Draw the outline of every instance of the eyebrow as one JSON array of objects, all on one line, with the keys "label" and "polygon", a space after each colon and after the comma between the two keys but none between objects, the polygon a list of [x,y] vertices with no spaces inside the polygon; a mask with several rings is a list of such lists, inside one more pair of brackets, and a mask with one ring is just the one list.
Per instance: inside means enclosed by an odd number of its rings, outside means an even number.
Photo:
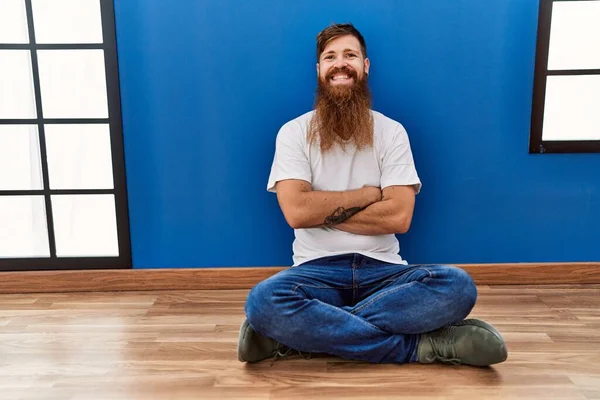
[{"label": "eyebrow", "polygon": [[[343,50],[344,53],[349,52],[359,53],[358,52],[358,50],[348,48]],[[321,55],[326,55],[328,54],[335,53],[335,51],[331,50],[326,52],[325,52]]]}]

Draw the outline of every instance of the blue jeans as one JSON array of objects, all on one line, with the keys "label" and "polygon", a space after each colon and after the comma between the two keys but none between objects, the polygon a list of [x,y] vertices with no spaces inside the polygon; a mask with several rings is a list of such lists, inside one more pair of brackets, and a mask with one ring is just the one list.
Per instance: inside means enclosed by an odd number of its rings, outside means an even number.
[{"label": "blue jeans", "polygon": [[326,353],[348,359],[380,363],[404,363],[417,361],[417,347],[421,333],[428,332],[464,319],[470,313],[476,302],[477,290],[471,277],[461,269],[450,266],[395,265],[372,259],[359,254],[347,254],[318,259],[282,271],[256,285],[249,293],[245,308],[249,323],[257,331],[295,350],[314,353]]}]

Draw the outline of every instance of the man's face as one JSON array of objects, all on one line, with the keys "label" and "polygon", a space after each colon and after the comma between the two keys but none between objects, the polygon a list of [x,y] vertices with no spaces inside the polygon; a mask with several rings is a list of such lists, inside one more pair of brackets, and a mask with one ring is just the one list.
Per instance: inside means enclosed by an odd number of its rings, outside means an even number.
[{"label": "man's face", "polygon": [[359,41],[353,35],[346,35],[337,38],[328,43],[321,55],[317,67],[318,77],[324,84],[336,87],[349,87],[361,80],[368,74],[370,63],[368,58],[364,58]]}]

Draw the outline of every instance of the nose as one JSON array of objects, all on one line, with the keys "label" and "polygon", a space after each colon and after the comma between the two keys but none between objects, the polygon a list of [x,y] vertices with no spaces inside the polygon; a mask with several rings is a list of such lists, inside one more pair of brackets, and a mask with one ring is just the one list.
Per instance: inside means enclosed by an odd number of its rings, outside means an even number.
[{"label": "nose", "polygon": [[344,57],[337,57],[334,65],[335,67],[340,68],[347,65],[347,63]]}]

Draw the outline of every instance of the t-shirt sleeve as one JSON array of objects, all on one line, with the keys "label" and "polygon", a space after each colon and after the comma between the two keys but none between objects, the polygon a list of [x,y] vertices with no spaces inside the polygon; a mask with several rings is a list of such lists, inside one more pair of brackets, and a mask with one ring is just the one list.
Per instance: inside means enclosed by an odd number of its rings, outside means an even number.
[{"label": "t-shirt sleeve", "polygon": [[399,185],[410,185],[414,186],[416,194],[420,192],[422,184],[417,173],[407,132],[402,125],[398,124],[387,143],[386,147],[383,152],[381,179],[381,190],[388,186]]},{"label": "t-shirt sleeve", "polygon": [[275,184],[279,181],[287,179],[299,179],[312,183],[312,175],[310,165],[305,148],[305,140],[299,126],[295,130],[292,122],[283,126],[278,133],[276,140],[276,145],[274,157],[268,181],[267,188],[269,192],[276,192],[275,188]]}]

